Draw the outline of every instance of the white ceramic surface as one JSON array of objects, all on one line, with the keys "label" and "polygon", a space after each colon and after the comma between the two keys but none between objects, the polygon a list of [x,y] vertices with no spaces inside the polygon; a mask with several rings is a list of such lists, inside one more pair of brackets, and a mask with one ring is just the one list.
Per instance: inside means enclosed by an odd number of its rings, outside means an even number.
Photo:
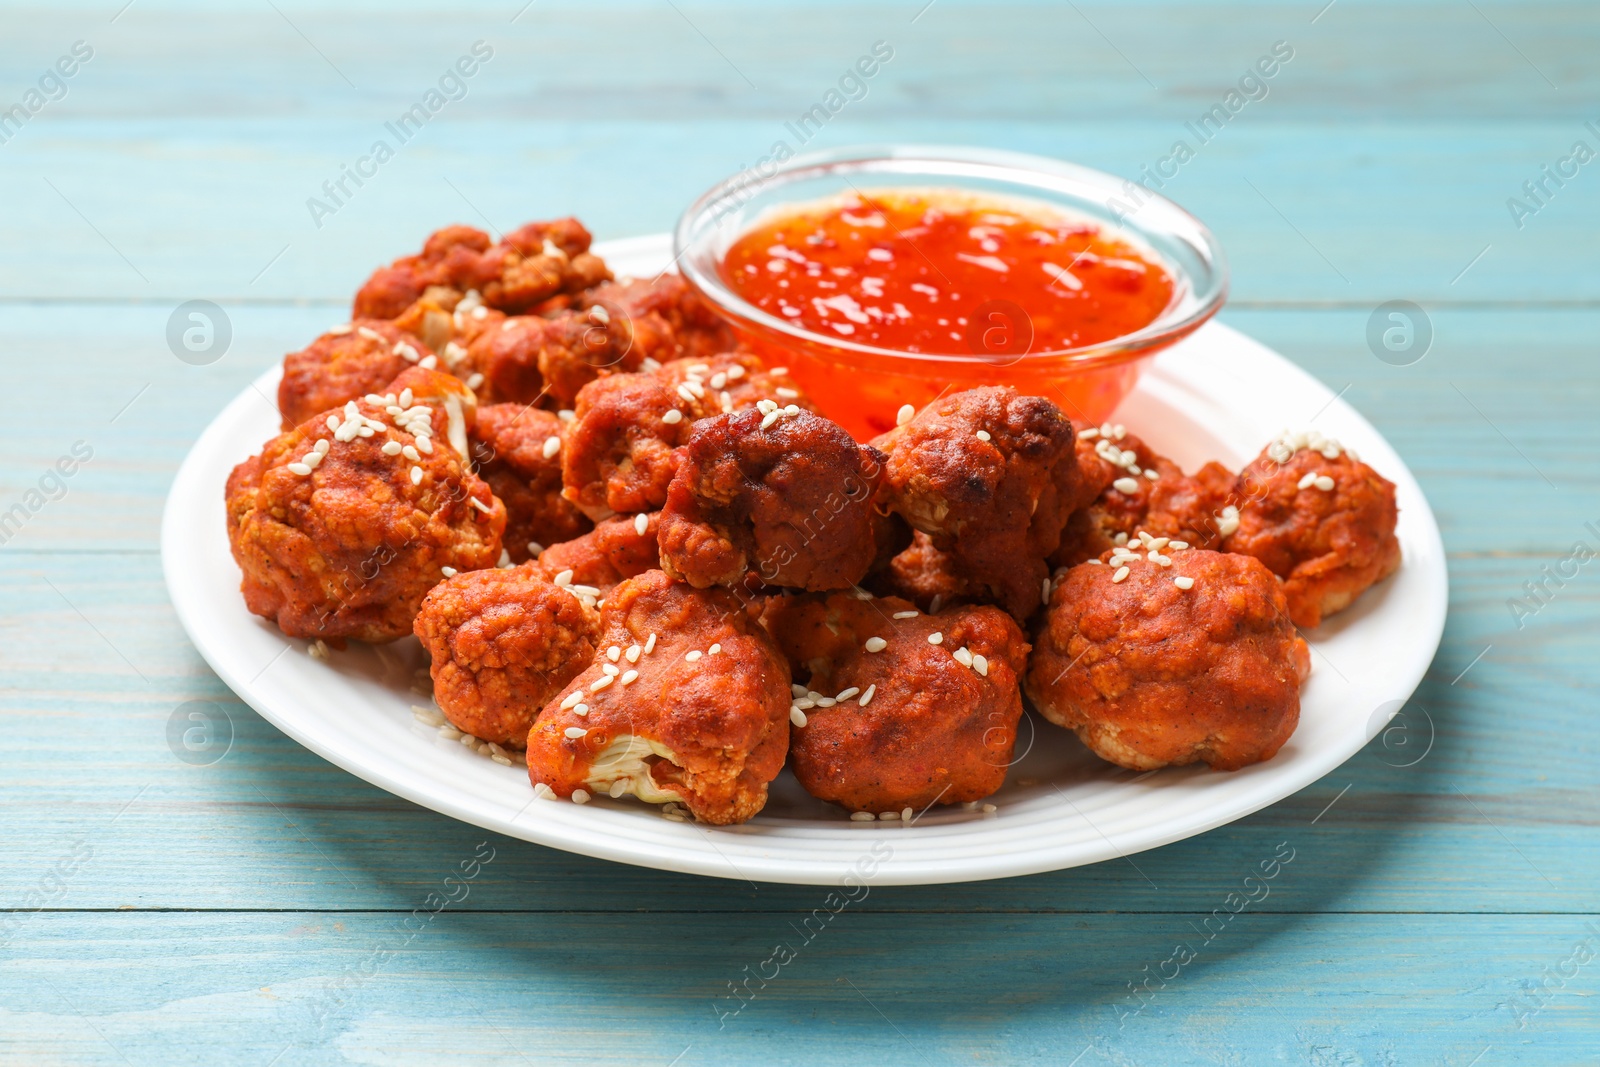
[{"label": "white ceramic surface", "polygon": [[[1435,519],[1411,473],[1377,431],[1329,390],[1274,352],[1215,321],[1158,357],[1115,417],[1189,470],[1212,457],[1237,468],[1282,429],[1313,427],[1342,440],[1397,486],[1404,562],[1400,572],[1307,636],[1313,647],[1313,675],[1304,690],[1299,730],[1272,761],[1229,774],[1196,767],[1139,775],[1103,764],[1067,733],[1030,714],[1020,728],[1017,759],[990,815],[939,808],[911,824],[850,822],[842,811],[809,798],[784,771],[764,812],[748,824],[720,829],[668,821],[638,801],[599,799],[585,806],[533,799],[524,768],[500,766],[414,722],[410,707],[427,701],[408,687],[425,657],[413,638],[383,648],[355,647],[322,663],[244,607],[222,520],[222,492],[227,473],[277,431],[277,417],[261,396],[274,396],[279,372],[273,368],[227,406],[198,439],[175,479],[164,515],[161,550],[169,593],[184,627],[210,666],[250,706],[304,746],[372,784],[452,817],[518,838],[593,856],[656,868],[755,881],[836,884],[865,859],[875,884],[928,884],[1029,874],[1116,858],[1199,834],[1278,801],[1320,778],[1361,749],[1419,683],[1440,641],[1447,602],[1447,564]],[[669,238],[659,235],[596,246],[619,274],[652,275],[670,260]]]}]

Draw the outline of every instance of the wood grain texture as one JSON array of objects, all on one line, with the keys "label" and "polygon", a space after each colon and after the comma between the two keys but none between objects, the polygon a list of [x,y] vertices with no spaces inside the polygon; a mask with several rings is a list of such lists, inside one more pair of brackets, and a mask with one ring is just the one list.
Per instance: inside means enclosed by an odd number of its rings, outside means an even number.
[{"label": "wood grain texture", "polygon": [[[1600,18],[1591,4],[1324,3],[629,3],[476,5],[444,14],[423,0],[319,4],[120,1],[104,8],[0,6],[0,109],[78,39],[96,56],[0,153],[0,322],[9,400],[0,449],[0,512],[22,498],[77,441],[94,453],[0,550],[0,842],[0,1064],[649,1063],[1577,1064],[1598,1062],[1597,971],[1573,950],[1600,946],[1600,796],[1594,787],[1600,588],[1591,563],[1520,620],[1508,604],[1581,538],[1600,548],[1599,402],[1600,172],[1587,165],[1517,229],[1504,202],[1600,120]],[[176,465],[216,410],[270,364],[346,314],[348,295],[367,271],[449,220],[503,228],[545,213],[578,213],[604,238],[665,230],[694,194],[758,155],[875,39],[892,41],[896,57],[809,147],[887,140],[974,143],[1061,156],[1129,175],[1159,158],[1274,40],[1292,41],[1296,58],[1167,187],[1219,232],[1236,272],[1227,321],[1312,371],[1372,420],[1408,461],[1440,519],[1452,573],[1444,643],[1404,722],[1326,778],[1273,807],[1199,838],[1090,868],[975,885],[874,889],[807,938],[827,892],[640,871],[504,839],[404,803],[303,751],[235,699],[189,646],[165,597],[156,546],[161,506]],[[319,230],[304,204],[476,39],[497,50],[470,88]],[[235,332],[227,357],[203,368],[176,361],[163,337],[174,304],[198,296],[223,303]],[[1436,333],[1426,358],[1402,368],[1375,359],[1365,337],[1373,306],[1399,297],[1423,304]],[[166,745],[167,720],[188,700],[214,701],[232,717],[234,747],[212,766],[182,764]],[[1270,890],[1206,943],[1204,921],[1284,842],[1295,853]],[[465,897],[408,933],[406,919],[488,848]],[[737,1013],[732,991],[786,940],[798,954]],[[1141,1001],[1129,986],[1164,968],[1180,940],[1199,955]]]}]

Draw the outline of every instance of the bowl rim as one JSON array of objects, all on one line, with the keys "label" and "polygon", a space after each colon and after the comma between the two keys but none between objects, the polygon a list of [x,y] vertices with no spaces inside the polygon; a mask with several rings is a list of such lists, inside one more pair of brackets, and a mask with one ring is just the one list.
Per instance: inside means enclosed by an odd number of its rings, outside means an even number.
[{"label": "bowl rim", "polygon": [[[781,334],[808,349],[825,348],[885,360],[965,364],[992,362],[992,358],[976,353],[916,353],[876,346],[811,331],[754,306],[729,287],[712,264],[710,269],[693,254],[717,229],[716,213],[731,202],[737,208],[760,192],[824,176],[875,173],[905,174],[910,187],[919,177],[978,178],[1005,182],[1082,201],[1078,186],[1094,186],[1109,197],[1126,195],[1128,185],[1139,189],[1141,198],[1134,212],[1117,223],[1092,220],[1105,233],[1130,239],[1154,257],[1173,278],[1175,294],[1189,288],[1193,301],[1176,300],[1150,323],[1136,331],[1089,345],[1027,352],[1021,359],[1110,365],[1142,357],[1191,333],[1220,310],[1229,292],[1230,270],[1219,241],[1203,222],[1173,201],[1127,179],[1067,161],[1025,153],[979,147],[908,144],[854,145],[797,155],[778,164],[770,174],[753,174],[750,167],[714,185],[686,208],[673,231],[673,261],[684,276],[717,309],[743,327]],[[1148,233],[1184,239],[1211,268],[1208,278],[1194,275],[1154,249]],[[1128,220],[1149,212],[1170,222],[1160,227],[1129,225]]]}]

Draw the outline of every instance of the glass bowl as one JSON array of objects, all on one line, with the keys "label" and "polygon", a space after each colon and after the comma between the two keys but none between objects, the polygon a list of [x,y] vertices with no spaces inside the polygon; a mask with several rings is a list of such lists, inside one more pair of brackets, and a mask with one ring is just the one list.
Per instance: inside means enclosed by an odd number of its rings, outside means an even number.
[{"label": "glass bowl", "polygon": [[[893,427],[901,405],[923,406],[943,393],[985,384],[1005,384],[1055,400],[1071,418],[1088,423],[1101,423],[1133,388],[1142,370],[1155,354],[1191,333],[1217,312],[1227,295],[1228,271],[1220,246],[1205,225],[1172,202],[1124,179],[1058,160],[1012,152],[964,147],[870,146],[806,154],[772,166],[766,174],[748,169],[705,192],[681,217],[674,234],[675,261],[689,281],[769,365],[784,365],[824,412],[863,440]],[[731,289],[721,269],[728,248],[754,225],[806,205],[846,195],[908,189],[1010,203],[1091,224],[1106,235],[1126,242],[1172,277],[1173,294],[1166,308],[1145,327],[1111,340],[1076,348],[1022,352],[906,353],[817,333],[759,309]]]}]

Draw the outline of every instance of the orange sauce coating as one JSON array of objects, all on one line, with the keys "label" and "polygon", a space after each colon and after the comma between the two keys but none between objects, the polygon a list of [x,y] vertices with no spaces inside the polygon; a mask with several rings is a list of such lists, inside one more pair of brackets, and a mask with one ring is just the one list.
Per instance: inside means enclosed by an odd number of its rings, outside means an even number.
[{"label": "orange sauce coating", "polygon": [[933,192],[881,192],[802,209],[757,226],[736,240],[722,262],[726,284],[754,306],[820,335],[906,353],[992,355],[1047,352],[1105,342],[1133,332],[1156,320],[1171,300],[1174,284],[1166,271],[1131,247],[1084,222],[1023,213],[1016,205],[963,200]]}]

